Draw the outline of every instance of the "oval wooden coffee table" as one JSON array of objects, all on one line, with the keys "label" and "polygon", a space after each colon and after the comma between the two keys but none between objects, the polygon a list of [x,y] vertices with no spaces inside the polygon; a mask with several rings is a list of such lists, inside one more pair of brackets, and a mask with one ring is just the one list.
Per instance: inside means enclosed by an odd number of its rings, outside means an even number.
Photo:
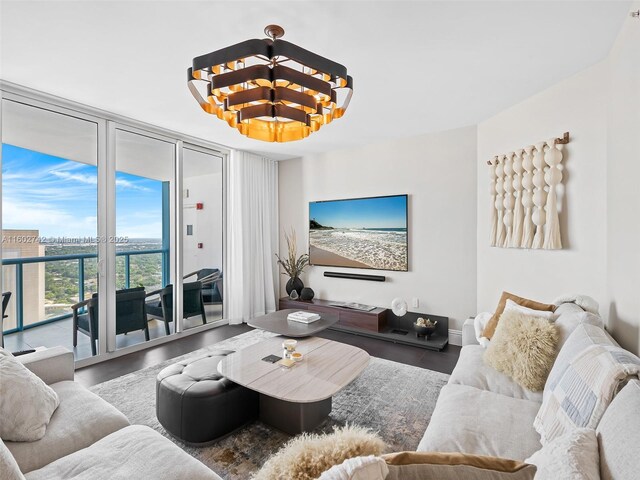
[{"label": "oval wooden coffee table", "polygon": [[218,365],[218,371],[232,381],[260,393],[260,420],[287,433],[294,434],[314,429],[330,414],[332,406],[332,397],[359,376],[369,362],[371,356],[362,349],[330,340],[314,337],[298,340],[297,350],[305,355],[303,360],[288,368],[262,360],[265,356],[274,355],[282,356],[282,343],[285,337],[275,337],[245,348],[227,356]]}]

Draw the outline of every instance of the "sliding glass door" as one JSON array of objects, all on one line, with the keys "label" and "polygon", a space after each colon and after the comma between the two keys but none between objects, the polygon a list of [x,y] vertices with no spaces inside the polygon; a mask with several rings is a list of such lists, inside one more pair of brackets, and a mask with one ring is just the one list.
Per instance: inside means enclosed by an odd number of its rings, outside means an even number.
[{"label": "sliding glass door", "polygon": [[97,268],[98,246],[98,123],[69,112],[53,111],[10,100],[2,99],[2,291],[6,300],[2,330],[6,336],[5,347],[11,351],[65,344],[73,348],[76,360],[92,356],[91,342],[97,348],[97,314],[92,329],[86,302],[98,293],[99,281]]},{"label": "sliding glass door", "polygon": [[[187,144],[183,150],[182,175],[182,267],[184,274],[184,328],[189,328],[221,320],[223,316],[224,279],[223,258],[223,157],[216,153]],[[198,304],[200,296],[203,304]]]},{"label": "sliding glass door", "polygon": [[[174,271],[173,260],[175,256],[171,232],[175,221],[174,205],[175,179],[175,143],[146,134],[115,128],[115,271],[116,277],[115,316],[116,348],[122,348],[175,333],[173,287]],[[150,320],[146,321],[142,311],[143,306]],[[134,313],[124,314],[131,309]]]}]

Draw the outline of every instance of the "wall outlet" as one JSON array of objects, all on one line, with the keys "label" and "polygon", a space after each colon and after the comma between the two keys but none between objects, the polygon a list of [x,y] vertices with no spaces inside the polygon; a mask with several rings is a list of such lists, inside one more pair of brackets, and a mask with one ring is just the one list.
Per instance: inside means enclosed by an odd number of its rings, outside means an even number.
[{"label": "wall outlet", "polygon": [[419,299],[417,297],[413,297],[415,298],[412,298],[412,308],[419,308]]}]

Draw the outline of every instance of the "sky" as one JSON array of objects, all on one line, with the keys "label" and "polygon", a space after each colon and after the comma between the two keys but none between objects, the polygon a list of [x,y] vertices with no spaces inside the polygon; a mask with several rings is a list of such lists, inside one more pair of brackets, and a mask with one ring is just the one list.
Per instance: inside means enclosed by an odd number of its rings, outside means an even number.
[{"label": "sky", "polygon": [[309,219],[314,219],[323,226],[330,226],[336,228],[406,228],[407,208],[407,196],[400,196],[320,202],[314,202],[310,203]]},{"label": "sky", "polygon": [[[25,149],[11,145],[2,144],[2,229],[35,229],[40,231],[40,237],[97,237],[97,167]],[[116,171],[116,235],[131,238],[162,238],[162,182]]]}]

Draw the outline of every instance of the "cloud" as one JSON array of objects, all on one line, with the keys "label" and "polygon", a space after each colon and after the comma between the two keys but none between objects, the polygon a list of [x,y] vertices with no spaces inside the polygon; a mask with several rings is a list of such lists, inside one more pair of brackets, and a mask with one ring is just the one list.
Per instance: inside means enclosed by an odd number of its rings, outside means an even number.
[{"label": "cloud", "polygon": [[66,171],[52,170],[51,169],[50,173],[55,176],[59,178],[67,180],[71,180],[90,185],[97,185],[97,176],[88,174],[76,173],[70,173]]},{"label": "cloud", "polygon": [[148,192],[153,190],[146,187],[138,185],[135,183],[121,178],[117,178],[115,184],[116,182],[116,186],[124,189],[128,189]]}]

